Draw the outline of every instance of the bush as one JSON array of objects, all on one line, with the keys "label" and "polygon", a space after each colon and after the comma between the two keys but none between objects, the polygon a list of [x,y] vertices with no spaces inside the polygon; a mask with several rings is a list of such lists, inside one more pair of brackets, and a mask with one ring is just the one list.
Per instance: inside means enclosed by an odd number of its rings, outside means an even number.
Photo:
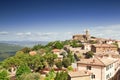
[{"label": "bush", "polygon": [[41,75],[38,73],[28,73],[30,74],[25,73],[27,74],[22,74],[19,80],[40,80],[41,79]]},{"label": "bush", "polygon": [[55,76],[54,80],[68,80],[68,73],[65,71],[61,71],[63,72],[57,72],[56,76]]},{"label": "bush", "polygon": [[0,73],[0,80],[10,80],[8,76],[8,74],[6,70],[1,70]]},{"label": "bush", "polygon": [[18,69],[16,73],[16,76],[18,80],[19,80],[20,76],[31,72],[30,68],[26,65],[21,65]]},{"label": "bush", "polygon": [[62,61],[57,61],[55,64],[57,68],[62,69]]},{"label": "bush", "polygon": [[71,62],[69,58],[64,58],[62,63],[65,68],[66,68],[71,65]]}]

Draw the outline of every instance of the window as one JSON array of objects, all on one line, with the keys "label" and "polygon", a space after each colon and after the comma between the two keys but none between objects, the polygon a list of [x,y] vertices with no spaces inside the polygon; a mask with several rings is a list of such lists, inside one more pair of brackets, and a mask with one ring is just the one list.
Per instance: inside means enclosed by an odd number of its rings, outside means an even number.
[{"label": "window", "polygon": [[113,67],[113,64],[111,64],[106,67],[106,71]]},{"label": "window", "polygon": [[87,70],[91,70],[91,66],[87,66]]},{"label": "window", "polygon": [[92,79],[95,79],[95,75],[93,73],[91,76]]},{"label": "window", "polygon": [[109,79],[110,77],[110,75],[108,73],[106,76],[106,79]]}]

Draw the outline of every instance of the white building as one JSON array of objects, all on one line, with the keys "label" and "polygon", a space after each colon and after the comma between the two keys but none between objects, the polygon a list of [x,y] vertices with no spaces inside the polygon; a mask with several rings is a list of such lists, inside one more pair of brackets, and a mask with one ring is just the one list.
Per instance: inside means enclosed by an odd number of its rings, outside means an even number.
[{"label": "white building", "polygon": [[113,77],[118,70],[119,68],[119,59],[111,58],[107,57],[103,57],[99,58],[97,57],[93,57],[95,58],[86,59],[82,59],[79,61],[77,63],[78,70],[82,71],[80,70],[86,70],[90,72],[91,72],[91,80],[107,80]]}]

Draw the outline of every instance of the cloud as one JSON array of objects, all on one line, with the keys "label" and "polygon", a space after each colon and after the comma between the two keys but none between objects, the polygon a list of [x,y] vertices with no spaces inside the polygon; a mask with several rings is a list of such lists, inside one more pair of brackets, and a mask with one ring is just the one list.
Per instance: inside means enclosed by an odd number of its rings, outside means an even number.
[{"label": "cloud", "polygon": [[8,32],[4,31],[2,31],[1,33],[0,31],[0,35],[8,35]]},{"label": "cloud", "polygon": [[59,34],[54,32],[41,33],[40,34],[39,32],[35,34],[42,37],[49,37],[54,36]]},{"label": "cloud", "polygon": [[15,34],[18,36],[31,36],[33,34],[31,32],[27,32],[23,33],[22,32]]},{"label": "cloud", "polygon": [[112,25],[104,26],[100,26],[92,28],[90,28],[90,33],[95,36],[98,37],[104,38],[108,38],[109,40],[109,38],[114,39],[120,39],[120,25],[119,24],[117,25]]}]

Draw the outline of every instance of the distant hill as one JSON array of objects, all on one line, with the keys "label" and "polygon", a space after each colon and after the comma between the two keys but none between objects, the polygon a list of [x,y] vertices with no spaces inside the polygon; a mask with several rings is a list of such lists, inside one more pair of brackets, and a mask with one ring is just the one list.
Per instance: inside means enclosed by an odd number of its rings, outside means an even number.
[{"label": "distant hill", "polygon": [[23,48],[24,47],[22,47],[18,45],[5,43],[0,43],[0,61],[15,54],[16,52],[17,51]]},{"label": "distant hill", "polygon": [[33,47],[33,46],[38,44],[45,45],[49,42],[47,41],[0,41],[0,43],[5,43],[18,45],[25,47]]},{"label": "distant hill", "polygon": [[17,51],[23,48],[24,47],[33,47],[33,46],[38,44],[45,45],[49,42],[46,41],[0,41],[0,61],[15,54],[16,52]]}]

